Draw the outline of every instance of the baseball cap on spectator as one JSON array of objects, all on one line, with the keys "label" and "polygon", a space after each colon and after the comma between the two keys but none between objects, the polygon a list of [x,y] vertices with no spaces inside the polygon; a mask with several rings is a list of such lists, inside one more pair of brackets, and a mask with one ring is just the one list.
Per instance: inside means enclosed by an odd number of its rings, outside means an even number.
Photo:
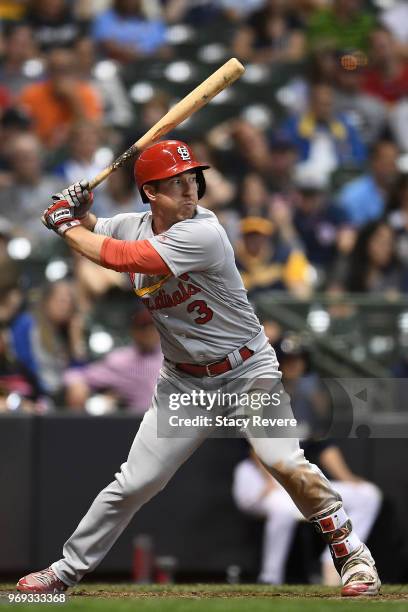
[{"label": "baseball cap on spectator", "polygon": [[265,236],[272,236],[275,230],[275,226],[273,222],[267,219],[260,217],[247,217],[241,220],[241,230],[242,234],[246,234],[255,233],[261,234]]},{"label": "baseball cap on spectator", "polygon": [[286,359],[293,359],[300,358],[304,360],[306,369],[310,368],[310,355],[308,342],[300,335],[291,332],[283,335],[274,347],[278,361],[281,363]]}]

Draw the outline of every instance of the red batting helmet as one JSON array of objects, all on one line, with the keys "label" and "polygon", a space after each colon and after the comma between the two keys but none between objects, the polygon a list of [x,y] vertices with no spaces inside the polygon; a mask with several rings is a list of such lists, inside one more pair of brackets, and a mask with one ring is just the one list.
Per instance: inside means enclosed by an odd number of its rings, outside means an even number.
[{"label": "red batting helmet", "polygon": [[134,170],[135,179],[144,203],[149,201],[142,188],[144,184],[154,181],[168,178],[193,169],[197,169],[198,191],[198,197],[199,199],[204,195],[206,186],[204,176],[202,171],[210,166],[201,163],[196,160],[192,150],[187,144],[181,141],[173,140],[164,140],[152,145],[143,151],[137,159],[135,163]]}]

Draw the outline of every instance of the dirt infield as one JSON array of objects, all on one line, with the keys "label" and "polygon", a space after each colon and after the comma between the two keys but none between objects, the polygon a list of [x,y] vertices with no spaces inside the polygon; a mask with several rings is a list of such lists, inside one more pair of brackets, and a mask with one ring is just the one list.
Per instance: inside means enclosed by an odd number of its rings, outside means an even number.
[{"label": "dirt infield", "polygon": [[[339,589],[312,585],[285,585],[281,586],[208,584],[170,585],[98,584],[89,584],[85,583],[68,591],[67,601],[63,604],[35,604],[34,609],[39,612],[56,609],[73,612],[109,612],[113,609],[117,612],[134,612],[136,604],[138,612],[248,612],[272,612],[311,612],[347,612],[351,606],[352,612],[401,612],[408,612],[408,586],[390,585],[384,586],[382,594],[376,597],[340,598]],[[0,610],[7,601],[8,593],[16,593],[14,585],[4,583],[0,588]],[[33,605],[21,602],[17,605],[20,610],[33,610]]]},{"label": "dirt infield", "polygon": [[[259,587],[252,585],[231,586],[227,585],[199,585],[195,587],[184,585],[168,587],[126,586],[117,585],[113,588],[106,589],[106,585],[85,588],[77,587],[70,592],[71,597],[87,597],[109,599],[117,598],[121,599],[172,598],[193,599],[224,598],[266,598],[270,599],[301,598],[308,599],[312,598],[340,600],[345,601],[345,599],[340,597],[339,589],[305,585],[274,587]],[[394,587],[385,587],[380,596],[367,598],[371,601],[382,601],[387,600],[408,601],[408,588],[404,585]]]},{"label": "dirt infield", "polygon": [[[334,587],[325,587],[317,585],[292,585],[272,586],[248,584],[233,585],[219,584],[173,585],[140,585],[124,583],[112,584],[105,584],[83,584],[68,590],[71,598],[120,599],[165,599],[169,598],[194,599],[202,599],[215,598],[220,599],[239,598],[280,599],[293,598],[312,599],[310,598],[341,600],[346,601],[340,597],[339,589]],[[408,585],[383,585],[380,596],[367,598],[371,601],[408,601]],[[2,584],[0,588],[0,593],[14,591],[15,586],[11,584]]]}]

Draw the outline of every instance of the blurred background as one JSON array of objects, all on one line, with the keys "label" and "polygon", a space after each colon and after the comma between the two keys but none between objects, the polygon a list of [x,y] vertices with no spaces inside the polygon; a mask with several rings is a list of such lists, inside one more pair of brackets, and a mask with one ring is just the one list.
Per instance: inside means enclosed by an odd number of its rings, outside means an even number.
[{"label": "blurred background", "polygon": [[[357,477],[374,482],[382,493],[382,504],[369,537],[383,579],[396,583],[408,577],[408,539],[404,530],[408,491],[406,470],[408,422],[403,384],[408,371],[408,2],[391,0],[0,0],[0,533],[0,573],[10,576],[50,564],[94,497],[124,459],[152,394],[161,361],[159,339],[148,315],[137,302],[127,277],[78,257],[38,220],[53,193],[82,178],[91,178],[146,131],[175,103],[233,55],[247,66],[242,78],[168,136],[188,141],[200,160],[209,162],[206,196],[200,203],[216,213],[229,235],[248,294],[279,356],[289,389],[312,438],[330,432],[349,466],[342,479]],[[261,561],[262,519],[241,511],[232,496],[233,472],[248,452],[240,439],[210,440],[177,475],[166,491],[142,510],[95,575],[130,577],[135,536],[145,535],[168,571],[183,579],[256,579]],[[131,166],[117,171],[95,193],[94,211],[99,217],[147,209],[134,186]],[[358,429],[348,411],[346,428],[330,431],[330,402],[318,394],[324,379],[356,380],[355,392],[363,418]],[[317,542],[300,522],[286,565],[286,581],[316,581]]]}]

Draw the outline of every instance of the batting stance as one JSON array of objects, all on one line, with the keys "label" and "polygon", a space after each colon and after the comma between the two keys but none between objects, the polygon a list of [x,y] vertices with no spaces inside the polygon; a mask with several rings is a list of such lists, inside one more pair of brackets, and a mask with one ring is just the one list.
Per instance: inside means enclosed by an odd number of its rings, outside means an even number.
[{"label": "batting stance", "polygon": [[[46,593],[61,591],[76,584],[99,564],[128,524],[136,511],[162,489],[180,466],[196,449],[209,434],[208,428],[197,427],[189,437],[157,437],[157,411],[168,410],[169,388],[178,393],[191,392],[192,387],[205,388],[215,380],[221,390],[233,381],[244,392],[251,389],[251,380],[267,377],[279,380],[280,374],[276,357],[250,304],[235,264],[234,254],[225,232],[214,214],[197,205],[206,188],[203,171],[209,167],[196,160],[191,149],[183,142],[168,140],[149,146],[135,162],[135,178],[144,201],[150,203],[152,212],[121,214],[109,219],[97,219],[90,211],[92,197],[86,182],[77,183],[52,198],[53,202],[43,214],[43,223],[63,237],[70,247],[102,266],[130,275],[136,294],[142,298],[151,312],[160,335],[164,360],[151,407],[145,415],[128,456],[111,484],[101,491],[63,549],[63,557],[48,568],[21,578],[16,587],[22,591]],[[290,495],[302,514],[313,523],[330,547],[334,563],[342,579],[342,596],[378,595],[380,583],[372,556],[353,529],[340,497],[318,468],[307,461],[296,438],[258,438],[249,436],[249,441],[260,460]]]}]

